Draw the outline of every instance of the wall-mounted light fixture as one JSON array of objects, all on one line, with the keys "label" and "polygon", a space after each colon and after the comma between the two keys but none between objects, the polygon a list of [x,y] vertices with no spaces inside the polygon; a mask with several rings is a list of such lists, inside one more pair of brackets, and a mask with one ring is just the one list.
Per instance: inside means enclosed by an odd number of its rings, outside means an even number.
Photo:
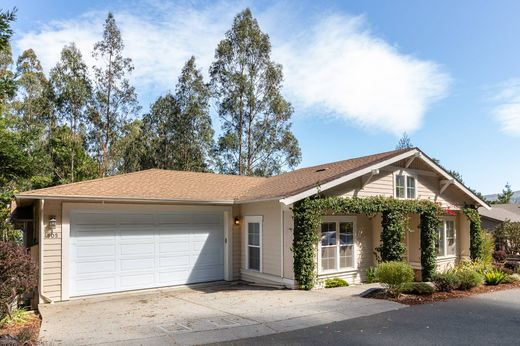
[{"label": "wall-mounted light fixture", "polygon": [[234,224],[236,225],[240,225],[240,219],[237,217],[235,217],[234,220]]},{"label": "wall-mounted light fixture", "polygon": [[55,233],[56,227],[56,216],[52,215],[50,215],[48,223],[50,232],[48,233],[48,237],[52,238],[56,238],[57,237],[57,233]]}]

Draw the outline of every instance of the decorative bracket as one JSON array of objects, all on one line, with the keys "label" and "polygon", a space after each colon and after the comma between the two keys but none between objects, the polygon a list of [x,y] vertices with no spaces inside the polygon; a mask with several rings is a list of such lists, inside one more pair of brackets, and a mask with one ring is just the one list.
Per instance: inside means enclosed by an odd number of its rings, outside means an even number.
[{"label": "decorative bracket", "polygon": [[447,187],[454,183],[454,178],[449,178],[451,179],[441,180],[440,182],[441,186],[439,194],[440,196],[447,188]]},{"label": "decorative bracket", "polygon": [[373,169],[370,174],[366,179],[362,180],[362,184],[361,189],[362,189],[371,181],[374,176],[379,174],[379,169]]},{"label": "decorative bracket", "polygon": [[413,155],[413,156],[408,159],[405,165],[405,168],[408,168],[417,157],[418,159],[421,155],[422,154],[418,152]]}]

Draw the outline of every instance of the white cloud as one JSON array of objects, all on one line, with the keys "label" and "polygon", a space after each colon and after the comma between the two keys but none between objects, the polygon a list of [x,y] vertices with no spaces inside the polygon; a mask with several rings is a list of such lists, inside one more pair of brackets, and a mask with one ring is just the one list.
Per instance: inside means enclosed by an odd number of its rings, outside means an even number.
[{"label": "white cloud", "polygon": [[504,83],[496,88],[496,93],[492,99],[497,103],[493,110],[493,114],[500,125],[503,133],[513,136],[520,136],[520,79],[514,79]]},{"label": "white cloud", "polygon": [[[264,31],[270,34],[273,44],[273,58],[284,65],[285,91],[295,107],[297,114],[304,113],[320,117],[333,115],[347,120],[361,127],[399,134],[404,131],[411,132],[419,128],[425,114],[432,103],[445,95],[450,79],[437,64],[400,53],[397,49],[376,36],[369,31],[363,17],[324,15],[307,19],[304,25],[298,15],[288,14],[286,6],[275,5],[259,11],[254,10]],[[215,47],[232,23],[233,16],[246,6],[221,2],[203,7],[147,2],[139,6],[115,13],[126,46],[125,54],[133,59],[135,67],[132,78],[139,94],[150,100],[159,94],[173,87],[184,62],[192,55],[196,56],[199,66],[206,72],[213,58]],[[101,37],[102,25],[106,13],[92,12],[80,17],[52,22],[35,32],[26,33],[15,45],[19,49],[34,48],[46,70],[50,69],[58,60],[61,47],[71,41],[77,42],[90,66],[94,63],[90,55],[94,43]]]}]

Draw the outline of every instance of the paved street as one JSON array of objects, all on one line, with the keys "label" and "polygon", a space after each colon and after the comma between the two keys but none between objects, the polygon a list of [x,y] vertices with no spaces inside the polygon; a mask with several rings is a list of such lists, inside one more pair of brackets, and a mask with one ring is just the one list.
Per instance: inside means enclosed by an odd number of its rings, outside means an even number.
[{"label": "paved street", "polygon": [[468,298],[417,306],[349,320],[278,334],[240,340],[225,345],[264,345],[268,344],[287,345],[437,345],[516,345],[520,344],[520,289],[516,289],[481,295]]}]

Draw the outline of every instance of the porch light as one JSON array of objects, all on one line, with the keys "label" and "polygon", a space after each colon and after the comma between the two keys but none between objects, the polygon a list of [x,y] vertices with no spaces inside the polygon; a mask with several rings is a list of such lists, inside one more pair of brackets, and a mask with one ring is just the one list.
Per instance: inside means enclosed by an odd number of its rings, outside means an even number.
[{"label": "porch light", "polygon": [[235,217],[234,220],[234,224],[236,225],[240,225],[240,219],[237,217]]},{"label": "porch light", "polygon": [[49,227],[51,231],[54,231],[56,228],[56,217],[53,215],[49,217]]}]

